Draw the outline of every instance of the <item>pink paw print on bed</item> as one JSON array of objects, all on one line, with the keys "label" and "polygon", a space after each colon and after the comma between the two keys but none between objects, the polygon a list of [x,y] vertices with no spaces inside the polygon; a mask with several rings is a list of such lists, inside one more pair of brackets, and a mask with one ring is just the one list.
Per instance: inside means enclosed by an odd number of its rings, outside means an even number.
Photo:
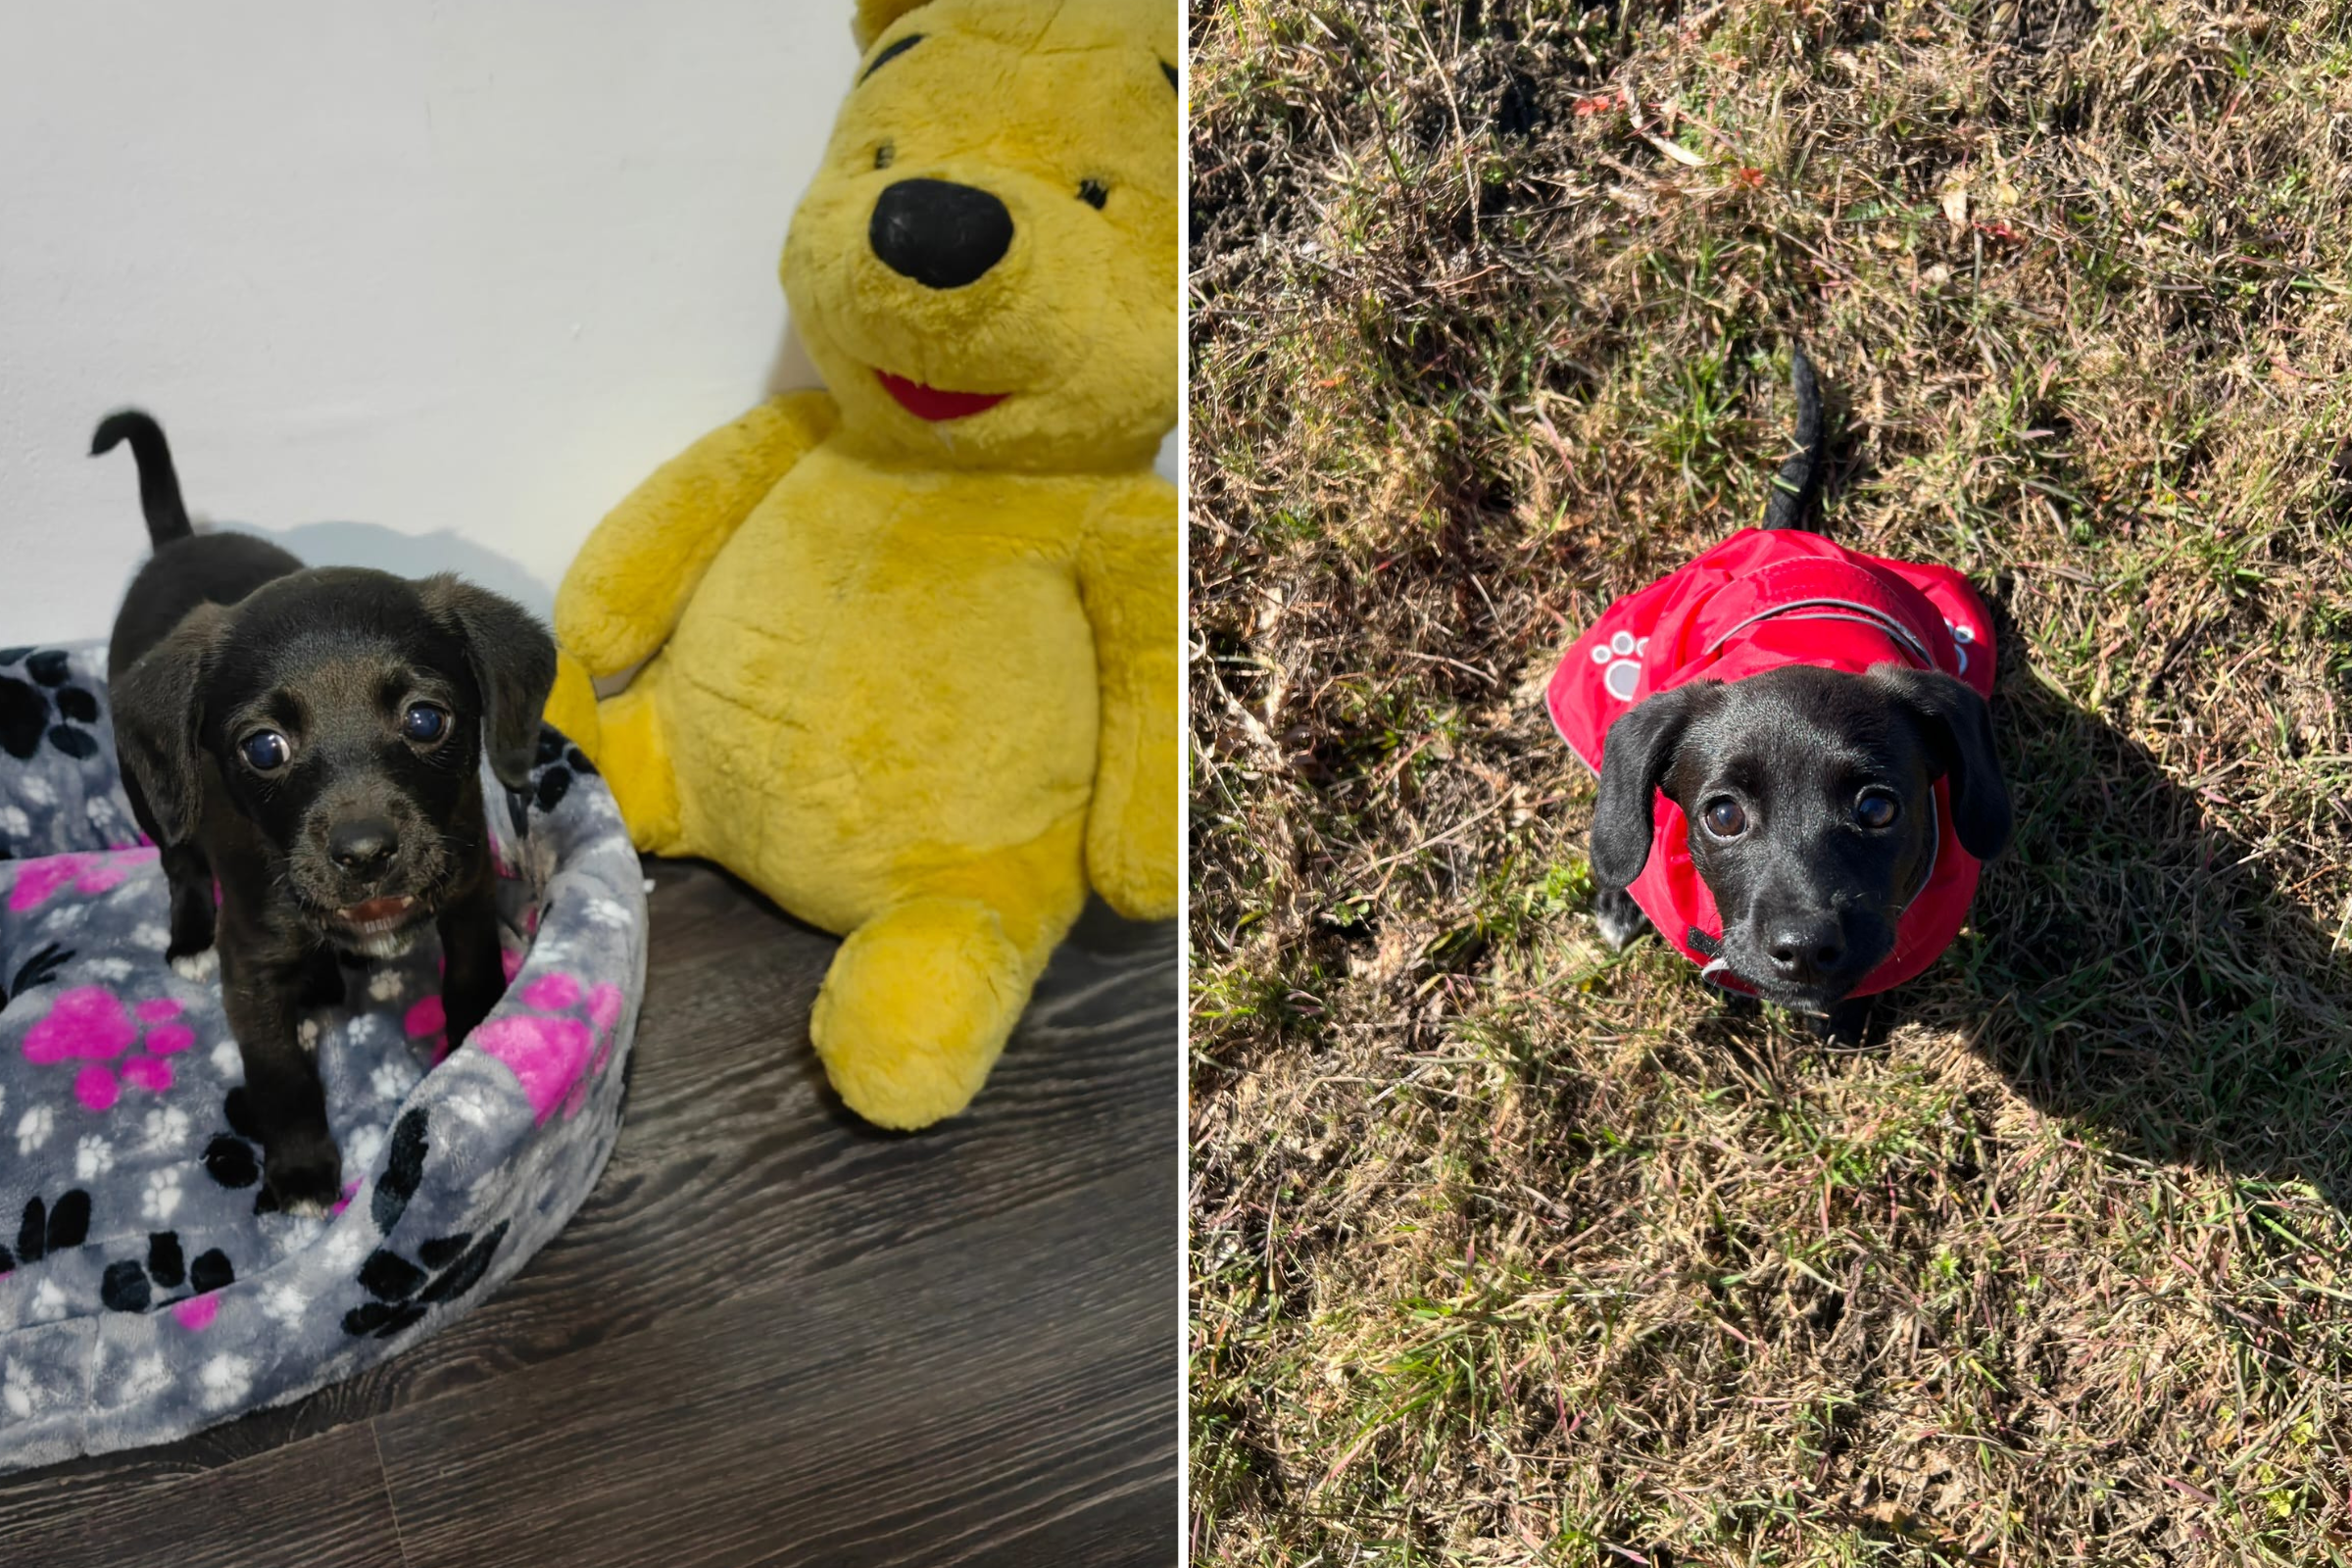
[{"label": "pink paw print on bed", "polygon": [[[608,1061],[624,1003],[619,987],[605,982],[585,990],[572,975],[554,971],[535,980],[520,993],[520,1001],[536,1013],[570,1014],[585,1002],[585,1016],[537,1016],[530,1014],[493,1016],[475,1030],[468,1040],[514,1072],[532,1106],[536,1120],[542,1124],[560,1107],[566,1120],[578,1113],[590,1084]],[[418,1001],[405,1015],[404,1031],[414,1042],[443,1033],[447,1024],[441,996],[433,993]],[[521,954],[506,954],[510,982],[521,965]],[[447,1055],[446,1041],[437,1048],[436,1062]]]},{"label": "pink paw print on bed", "polygon": [[603,982],[585,990],[575,976],[554,971],[535,980],[520,992],[521,1003],[533,1011],[495,1016],[476,1029],[467,1042],[504,1063],[514,1075],[531,1105],[537,1122],[544,1124],[559,1108],[566,1120],[578,1114],[592,1083],[607,1065],[623,1009],[623,995],[617,986]]},{"label": "pink paw print on bed", "polygon": [[22,1045],[26,1061],[38,1066],[83,1060],[74,1083],[75,1097],[84,1107],[98,1113],[115,1105],[125,1084],[157,1095],[171,1090],[175,1079],[171,1057],[190,1049],[195,1042],[194,1030],[179,1019],[182,1004],[169,998],[146,998],[128,1007],[112,992],[100,986],[81,986],[60,993],[47,1014],[30,1026]]},{"label": "pink paw print on bed", "polygon": [[118,887],[139,864],[156,859],[158,852],[149,847],[100,852],[65,854],[24,861],[9,891],[8,907],[19,914],[37,907],[59,893],[68,890],[92,897]]},{"label": "pink paw print on bed", "polygon": [[[413,1043],[444,1036],[447,1027],[445,1005],[442,998],[437,992],[426,995],[409,1008],[403,1018],[404,1032]],[[506,980],[511,986],[523,965],[526,954],[513,949],[502,949],[501,961]],[[449,1055],[449,1045],[445,1038],[435,1039],[433,1061],[436,1066]],[[446,973],[446,959],[437,962],[436,973]]]}]

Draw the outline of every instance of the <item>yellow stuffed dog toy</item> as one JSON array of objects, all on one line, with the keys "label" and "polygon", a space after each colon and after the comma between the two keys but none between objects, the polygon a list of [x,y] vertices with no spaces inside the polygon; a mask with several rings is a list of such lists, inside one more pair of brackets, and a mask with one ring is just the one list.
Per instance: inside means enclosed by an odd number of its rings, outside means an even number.
[{"label": "yellow stuffed dog toy", "polygon": [[[1170,917],[1178,881],[1176,497],[1151,466],[1177,399],[1176,11],[1163,0],[862,0],[859,74],[786,242],[781,273],[797,326],[830,391],[784,394],[700,441],[658,471],[602,522],[567,574],[555,609],[564,665],[547,715],[599,762],[643,851],[714,858],[808,921],[845,936],[810,1018],[814,1045],[847,1104],[877,1125],[916,1128],[962,1110],[983,1081],[1091,885],[1128,918]],[[644,663],[626,689],[600,702],[591,683]]]}]

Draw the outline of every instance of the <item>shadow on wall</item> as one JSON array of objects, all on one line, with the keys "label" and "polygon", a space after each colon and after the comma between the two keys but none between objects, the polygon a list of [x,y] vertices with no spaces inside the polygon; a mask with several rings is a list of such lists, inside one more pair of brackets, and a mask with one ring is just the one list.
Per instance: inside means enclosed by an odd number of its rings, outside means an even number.
[{"label": "shadow on wall", "polygon": [[822,375],[808,354],[788,316],[784,328],[770,362],[764,383],[765,395],[772,398],[786,392],[819,387],[824,384]]},{"label": "shadow on wall", "polygon": [[369,567],[412,578],[447,571],[511,599],[544,620],[552,616],[554,590],[514,562],[479,544],[444,530],[418,535],[363,522],[317,522],[277,530],[233,522],[217,522],[213,528],[257,536],[283,547],[308,564]]}]

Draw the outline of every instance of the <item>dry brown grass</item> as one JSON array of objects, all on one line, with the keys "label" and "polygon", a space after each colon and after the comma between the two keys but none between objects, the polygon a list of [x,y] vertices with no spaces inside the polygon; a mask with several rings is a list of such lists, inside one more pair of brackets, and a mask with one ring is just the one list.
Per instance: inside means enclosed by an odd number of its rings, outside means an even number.
[{"label": "dry brown grass", "polygon": [[[2306,4],[2256,15],[2180,0],[1858,5],[1761,0],[1614,12],[1551,0],[1195,0],[1193,1469],[1198,1560],[1221,1563],[2317,1563],[2352,1560],[2352,507],[2338,450],[2352,429],[2352,10]],[[1544,723],[1533,688],[1595,609],[1758,515],[1787,429],[1786,352],[1798,337],[1821,368],[1840,428],[1825,527],[1862,549],[1963,565],[2008,617],[1996,724],[2021,812],[2016,849],[1988,871],[1970,932],[1904,999],[1884,1050],[1827,1054],[1780,1019],[1726,1019],[1685,963],[1652,942],[1612,957],[1592,929],[1582,841],[1592,791]]]}]

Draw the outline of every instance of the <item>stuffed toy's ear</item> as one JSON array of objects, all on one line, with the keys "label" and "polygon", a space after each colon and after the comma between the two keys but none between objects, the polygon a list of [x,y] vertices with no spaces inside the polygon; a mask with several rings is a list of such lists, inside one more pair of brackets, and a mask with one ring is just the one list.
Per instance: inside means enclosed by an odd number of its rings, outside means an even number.
[{"label": "stuffed toy's ear", "polygon": [[854,34],[860,53],[870,49],[875,40],[894,23],[902,17],[925,4],[928,0],[858,0],[857,15],[854,24]]}]

